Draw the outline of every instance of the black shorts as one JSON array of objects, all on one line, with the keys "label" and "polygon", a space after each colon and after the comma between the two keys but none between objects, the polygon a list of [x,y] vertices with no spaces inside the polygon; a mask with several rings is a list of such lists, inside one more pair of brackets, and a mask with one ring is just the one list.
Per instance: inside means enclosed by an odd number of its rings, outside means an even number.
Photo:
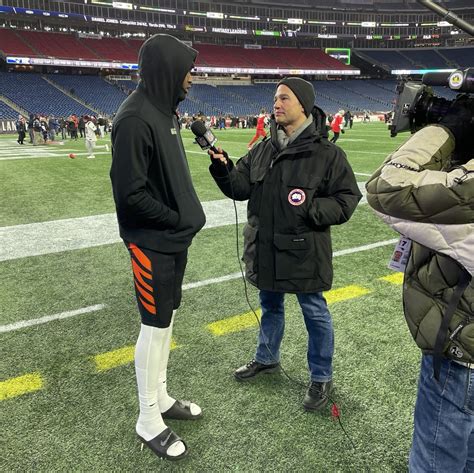
[{"label": "black shorts", "polygon": [[161,328],[169,327],[173,311],[179,307],[182,296],[182,285],[187,259],[187,250],[179,253],[167,254],[139,247],[132,243],[125,243],[130,253],[137,301],[143,324]]}]

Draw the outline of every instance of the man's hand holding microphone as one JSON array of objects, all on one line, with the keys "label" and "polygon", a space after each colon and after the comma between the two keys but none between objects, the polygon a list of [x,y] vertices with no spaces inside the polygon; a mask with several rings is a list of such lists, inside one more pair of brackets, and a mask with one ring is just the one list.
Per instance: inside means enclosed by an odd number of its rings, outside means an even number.
[{"label": "man's hand holding microphone", "polygon": [[222,165],[227,166],[228,162],[228,154],[222,148],[218,147],[217,149],[209,149],[208,152],[209,155],[213,164],[218,165]]},{"label": "man's hand holding microphone", "polygon": [[200,145],[201,148],[205,150],[207,149],[213,166],[220,167],[229,170],[233,167],[232,163],[226,151],[221,148],[217,148],[213,145],[217,142],[217,138],[213,135],[212,131],[208,129],[202,121],[197,120],[191,124],[191,130],[196,137],[196,143]]}]

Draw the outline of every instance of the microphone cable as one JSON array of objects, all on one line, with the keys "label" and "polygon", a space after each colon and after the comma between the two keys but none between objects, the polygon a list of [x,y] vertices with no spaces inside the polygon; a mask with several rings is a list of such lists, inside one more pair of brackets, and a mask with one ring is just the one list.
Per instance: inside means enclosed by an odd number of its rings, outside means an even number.
[{"label": "microphone cable", "polygon": [[[241,276],[243,282],[245,298],[248,305],[256,319],[259,327],[259,332],[262,333],[262,326],[259,318],[249,298],[247,282],[245,276],[240,256],[238,211],[237,209],[234,190],[228,166],[228,162],[224,165],[226,170],[230,187],[235,217],[236,252],[240,270]],[[353,450],[358,450],[354,442],[342,423],[341,416],[341,412],[337,404],[332,397],[328,393],[327,397],[331,405],[331,415],[334,420],[337,420],[340,427],[343,433],[348,440]],[[300,386],[307,388],[307,384],[289,375],[287,371],[283,367],[280,361],[277,360],[267,343],[267,340],[263,339],[265,346],[273,361],[278,364],[281,370],[286,377],[293,385]],[[225,152],[224,157],[229,160],[228,154]]]}]

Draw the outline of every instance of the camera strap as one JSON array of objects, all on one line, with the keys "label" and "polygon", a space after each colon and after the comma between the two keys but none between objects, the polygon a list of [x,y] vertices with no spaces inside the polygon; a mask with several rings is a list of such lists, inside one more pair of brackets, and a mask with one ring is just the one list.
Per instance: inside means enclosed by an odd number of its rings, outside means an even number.
[{"label": "camera strap", "polygon": [[447,335],[449,324],[452,318],[465,289],[466,289],[470,282],[471,278],[470,274],[463,268],[456,287],[455,288],[453,294],[443,315],[442,322],[436,338],[433,356],[433,364],[434,376],[437,381],[439,381],[439,377],[441,365],[441,361],[443,356],[443,351]]}]

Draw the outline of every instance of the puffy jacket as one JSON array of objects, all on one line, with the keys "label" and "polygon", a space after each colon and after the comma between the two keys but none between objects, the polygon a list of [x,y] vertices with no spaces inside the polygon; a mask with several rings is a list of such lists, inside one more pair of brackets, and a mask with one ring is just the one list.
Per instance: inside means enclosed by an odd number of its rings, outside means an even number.
[{"label": "puffy jacket", "polygon": [[281,292],[297,293],[302,292],[318,292],[330,289],[333,276],[330,226],[344,223],[351,217],[361,197],[354,174],[342,150],[327,140],[319,131],[324,129],[325,116],[316,106],[313,110],[314,121],[287,147],[280,152],[276,137],[276,123],[271,119],[271,136],[257,145],[234,165],[229,161],[230,173],[224,166],[213,163],[209,169],[216,182],[225,195],[236,200],[248,200],[248,222],[244,229],[244,260],[246,267],[246,278],[260,289]]},{"label": "puffy jacket", "polygon": [[[387,158],[366,184],[368,202],[377,212],[380,217],[397,231],[413,241],[410,257],[406,268],[403,289],[404,312],[411,334],[424,353],[432,354],[444,313],[463,270],[474,275],[474,158],[462,166],[451,169],[450,156],[454,149],[454,139],[446,128],[434,125],[426,127],[414,135],[404,144]],[[474,287],[471,279],[470,285],[465,289],[449,327],[444,349],[445,356],[465,362],[474,362]]]},{"label": "puffy jacket", "polygon": [[165,253],[174,253],[182,251],[190,245],[194,236],[205,224],[205,215],[192,183],[176,113],[177,104],[186,97],[182,85],[197,55],[196,51],[174,37],[167,35],[155,35],[146,41],[140,51],[139,64],[141,80],[137,88],[121,105],[115,117],[112,132],[112,164],[110,173],[121,238],[139,246]]}]

